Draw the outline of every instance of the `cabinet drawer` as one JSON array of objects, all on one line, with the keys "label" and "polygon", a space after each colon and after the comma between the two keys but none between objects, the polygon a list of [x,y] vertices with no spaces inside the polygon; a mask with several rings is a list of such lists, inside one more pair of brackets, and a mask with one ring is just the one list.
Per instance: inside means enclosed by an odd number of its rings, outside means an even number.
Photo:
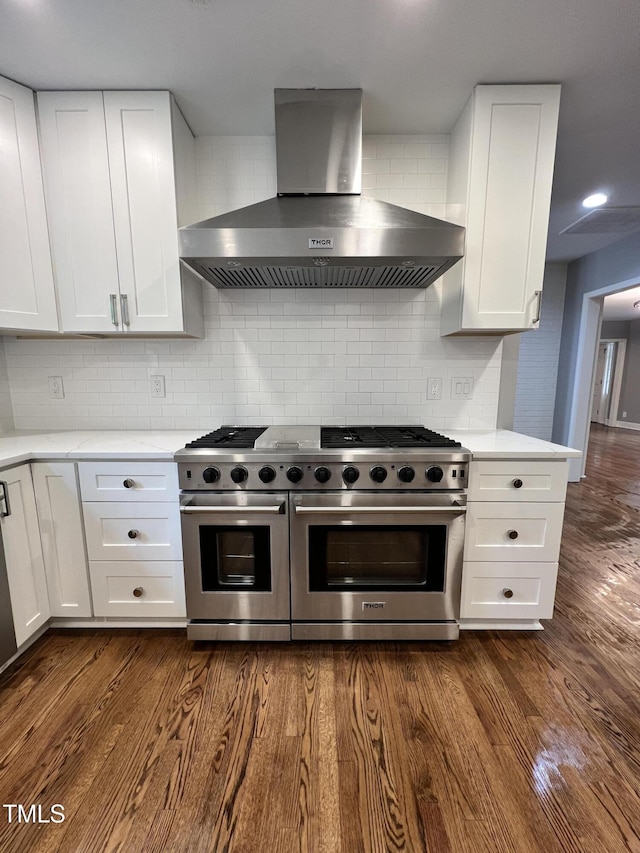
[{"label": "cabinet drawer", "polygon": [[178,503],[121,504],[96,502],[83,504],[88,554],[90,560],[182,560],[182,548]]},{"label": "cabinet drawer", "polygon": [[125,501],[129,502],[140,501],[165,501],[178,500],[177,466],[173,463],[129,461],[119,461],[80,463],[78,467],[83,501]]},{"label": "cabinet drawer", "polygon": [[568,461],[562,460],[528,461],[509,460],[505,461],[480,461],[472,462],[469,467],[469,484],[468,497],[469,501],[549,502],[564,502],[566,492],[568,472]]},{"label": "cabinet drawer", "polygon": [[155,616],[160,617],[173,616],[182,617],[186,616],[183,570],[183,562],[146,562],[90,562],[90,572],[95,615],[118,617]]},{"label": "cabinet drawer", "polygon": [[529,619],[552,618],[558,565],[556,562],[542,563],[518,563],[464,562],[461,601],[461,618]]},{"label": "cabinet drawer", "polygon": [[558,559],[562,529],[564,505],[537,503],[508,504],[476,502],[469,504],[466,523],[464,556],[465,560],[477,562],[490,561],[554,561]]}]

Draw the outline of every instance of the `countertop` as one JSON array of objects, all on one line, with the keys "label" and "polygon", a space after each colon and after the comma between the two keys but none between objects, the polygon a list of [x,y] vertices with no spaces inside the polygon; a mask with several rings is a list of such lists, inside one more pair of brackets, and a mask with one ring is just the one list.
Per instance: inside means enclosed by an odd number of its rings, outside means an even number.
[{"label": "countertop", "polygon": [[581,457],[581,451],[507,430],[447,430],[446,434],[451,438],[458,441],[472,453],[474,460],[491,459],[564,459]]},{"label": "countertop", "polygon": [[[175,452],[184,447],[186,443],[200,436],[203,429],[191,431],[176,430],[122,431],[76,431],[47,433],[15,432],[0,437],[0,467],[7,467],[32,460],[89,459],[122,459],[171,460]],[[474,459],[563,459],[580,457],[580,451],[505,430],[447,430],[447,435],[456,440],[472,452]]]},{"label": "countertop", "polygon": [[99,431],[95,430],[43,433],[14,432],[0,437],[0,468],[32,460],[89,459],[124,459],[171,460],[174,454],[188,442],[202,435],[203,430],[181,431],[177,430],[167,431],[159,430],[137,431]]}]

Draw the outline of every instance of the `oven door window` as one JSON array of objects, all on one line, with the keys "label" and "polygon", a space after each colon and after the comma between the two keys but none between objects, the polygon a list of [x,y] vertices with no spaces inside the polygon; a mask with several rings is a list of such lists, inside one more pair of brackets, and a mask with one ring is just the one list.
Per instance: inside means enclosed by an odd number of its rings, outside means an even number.
[{"label": "oven door window", "polygon": [[359,591],[386,590],[443,592],[445,583],[446,525],[411,526],[314,526],[309,527],[309,586],[311,591]]},{"label": "oven door window", "polygon": [[202,591],[246,590],[251,591],[271,591],[271,561],[270,530],[269,526],[216,526],[200,525],[200,551]]}]

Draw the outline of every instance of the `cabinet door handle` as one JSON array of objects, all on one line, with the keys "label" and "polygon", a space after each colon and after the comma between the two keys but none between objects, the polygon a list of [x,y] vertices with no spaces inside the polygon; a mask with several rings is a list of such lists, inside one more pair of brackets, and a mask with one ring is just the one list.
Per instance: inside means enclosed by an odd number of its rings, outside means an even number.
[{"label": "cabinet door handle", "polygon": [[4,481],[0,481],[0,517],[8,517],[11,513],[8,492],[8,484]]},{"label": "cabinet door handle", "polygon": [[133,589],[133,596],[137,598],[139,598],[143,596],[144,590],[142,587],[137,587]]},{"label": "cabinet door handle", "polygon": [[512,589],[506,588],[502,590],[503,596],[508,599],[512,598],[514,593],[513,593]]},{"label": "cabinet door handle", "polygon": [[127,536],[131,539],[135,539],[138,537],[139,533],[140,532],[135,529],[130,529],[132,530],[129,530]]},{"label": "cabinet door handle", "polygon": [[513,540],[517,539],[519,534],[518,535],[518,531],[514,530],[509,530],[508,533],[508,537]]},{"label": "cabinet door handle", "polygon": [[534,292],[537,300],[536,311],[533,321],[533,325],[540,323],[541,313],[542,290],[537,290]]},{"label": "cabinet door handle", "polygon": [[119,326],[119,322],[117,314],[117,294],[113,293],[110,296],[110,300],[111,320],[112,324],[117,327]]},{"label": "cabinet door handle", "polygon": [[132,489],[135,485],[135,481],[134,480],[130,478],[126,478],[123,482],[123,486],[128,489]]},{"label": "cabinet door handle", "polygon": [[523,486],[523,481],[518,478],[513,480],[512,484],[514,488],[519,489]]},{"label": "cabinet door handle", "polygon": [[128,305],[128,297],[125,293],[120,296],[121,305],[121,309],[122,319],[123,325],[129,327],[130,325],[130,321]]}]

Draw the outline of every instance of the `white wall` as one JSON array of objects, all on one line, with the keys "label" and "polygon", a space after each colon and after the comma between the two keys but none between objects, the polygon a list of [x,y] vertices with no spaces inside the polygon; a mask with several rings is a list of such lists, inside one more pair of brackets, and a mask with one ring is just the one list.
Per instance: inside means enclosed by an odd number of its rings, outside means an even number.
[{"label": "white wall", "polygon": [[0,435],[13,430],[14,424],[6,362],[3,339],[0,337]]},{"label": "white wall", "polygon": [[[495,426],[498,400],[501,340],[490,337],[443,339],[439,337],[440,281],[425,290],[307,290],[223,291],[204,284],[206,338],[201,341],[69,340],[37,341],[6,339],[6,357],[16,429],[116,428],[190,428],[208,430],[222,423],[328,422],[423,422],[435,429]],[[366,194],[436,216],[444,216],[448,142],[447,136],[365,137],[362,183]],[[266,137],[205,137],[196,141],[201,219],[275,195],[275,151],[273,139]],[[464,403],[449,400],[452,376],[472,376],[475,382],[473,400]],[[53,400],[46,395],[48,375],[63,376],[65,400]],[[166,376],[167,398],[153,400],[149,395],[151,373]],[[442,377],[442,400],[426,401],[427,377]]]},{"label": "white wall", "polygon": [[558,263],[549,263],[545,268],[540,322],[538,329],[519,335],[520,341],[513,424],[513,429],[518,432],[545,440],[551,440],[553,425],[560,344],[562,331],[567,265]]}]

